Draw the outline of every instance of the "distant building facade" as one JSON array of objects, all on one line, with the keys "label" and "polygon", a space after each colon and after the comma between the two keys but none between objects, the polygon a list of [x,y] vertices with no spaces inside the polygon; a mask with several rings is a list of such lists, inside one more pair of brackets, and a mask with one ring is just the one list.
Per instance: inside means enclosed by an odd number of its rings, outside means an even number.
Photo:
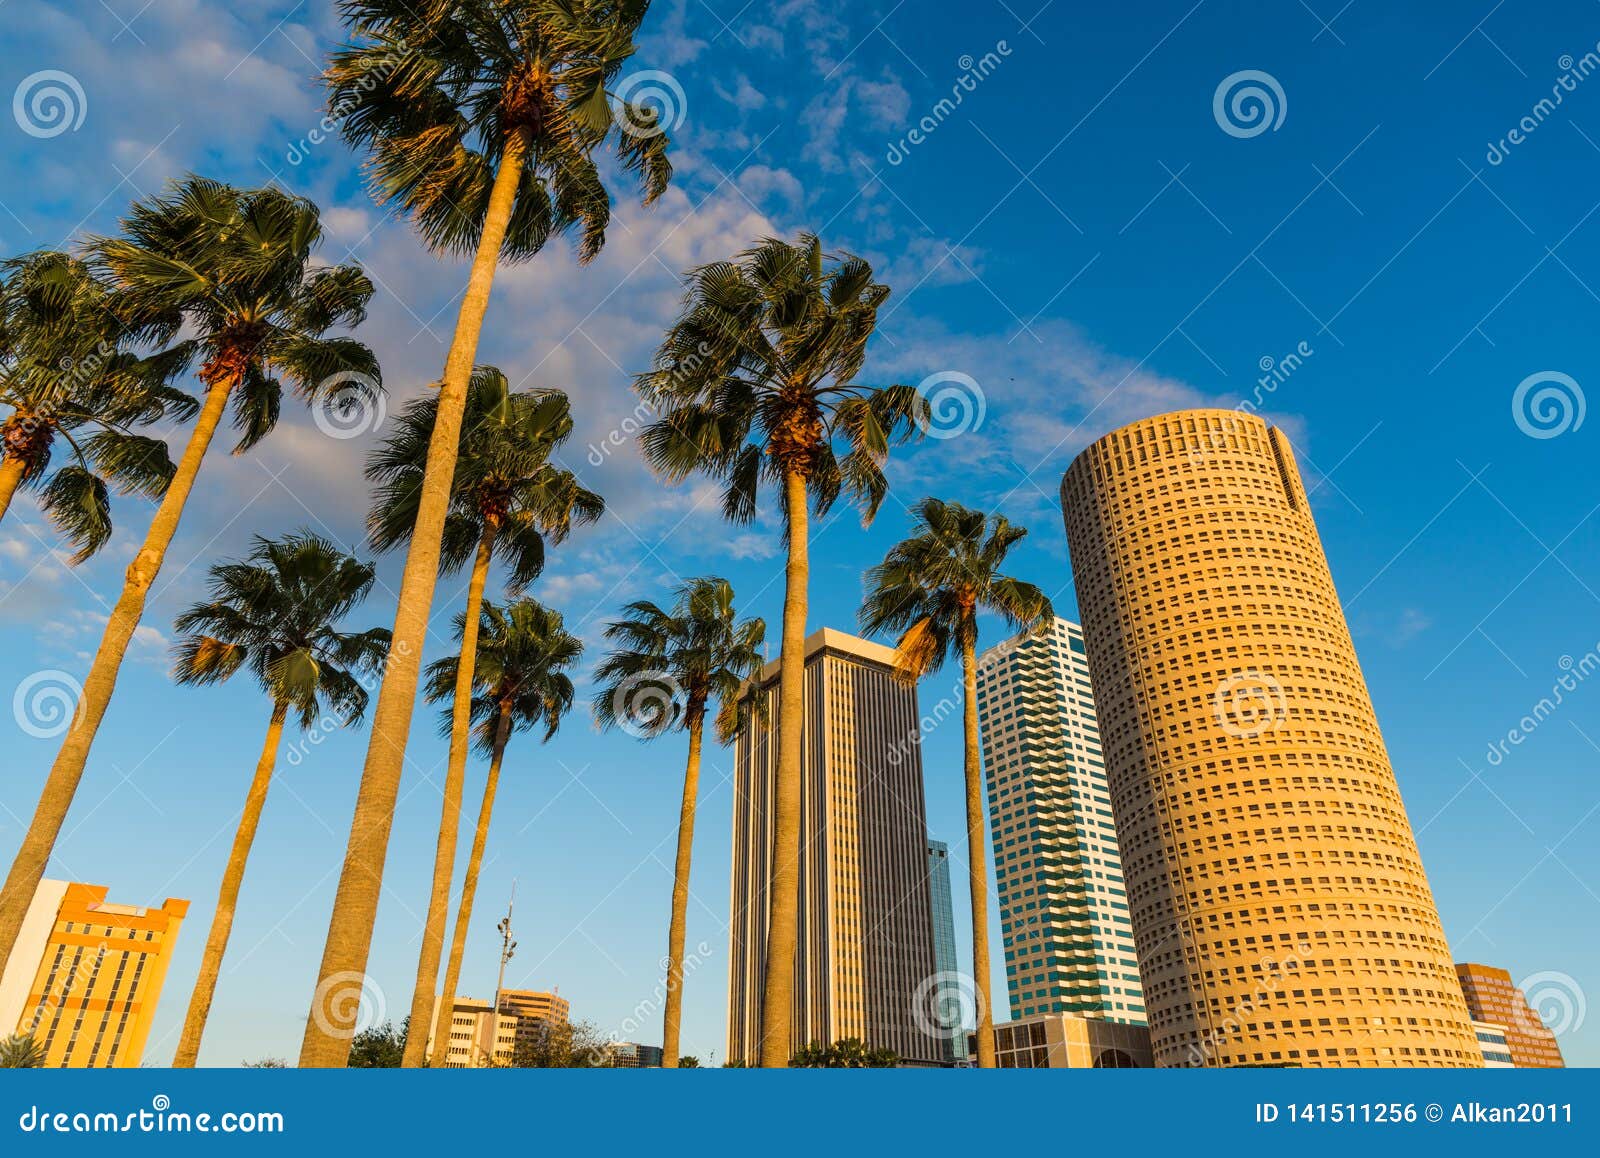
[{"label": "distant building facade", "polygon": [[1514,1068],[1515,1064],[1511,1056],[1506,1027],[1476,1020],[1472,1024],[1480,1046],[1485,1068]]},{"label": "distant building facade", "polygon": [[614,1042],[611,1047],[611,1057],[613,1068],[661,1068],[663,1060],[663,1047],[629,1042]]},{"label": "distant building facade", "polygon": [[1095,441],[1074,460],[1062,480],[1061,498],[1152,1042],[1158,1064],[1194,1066],[1481,1067],[1482,1059],[1446,939],[1289,440],[1258,416],[1222,409],[1185,411],[1134,422]]},{"label": "distant building facade", "polygon": [[1083,637],[1078,626],[1058,617],[1045,635],[1007,640],[984,653],[978,667],[978,706],[1011,1017],[1022,1018],[1043,1013],[1068,1013],[1143,1024],[1145,1008]]},{"label": "distant building facade", "polygon": [[[942,1065],[944,1047],[918,1002],[932,1003],[928,984],[935,972],[925,808],[916,688],[895,680],[893,649],[824,628],[805,640],[805,664],[799,919],[791,1049],[852,1036],[894,1052],[910,1064]],[[771,806],[777,754],[779,662],[768,662],[751,692],[764,698],[768,718],[753,720],[736,738],[730,941],[728,1059],[736,1064],[759,1058],[771,849]]]},{"label": "distant building facade", "polygon": [[568,1023],[570,1016],[570,1002],[555,992],[504,989],[500,992],[499,1007],[503,1019],[510,1019],[513,1024],[516,1047],[531,1045],[547,1028]]},{"label": "distant building facade", "polygon": [[1455,966],[1465,999],[1474,1019],[1503,1027],[1506,1045],[1514,1065],[1519,1068],[1564,1068],[1565,1064],[1554,1033],[1548,1028],[1506,970],[1474,963],[1460,963]]},{"label": "distant building facade", "polygon": [[31,902],[0,984],[0,1037],[30,1034],[43,1051],[46,1067],[139,1067],[143,1053],[179,932],[189,907],[189,901],[169,898],[159,909],[107,903],[107,886],[42,879]]},{"label": "distant building facade", "polygon": [[[1067,1013],[1045,1013],[994,1025],[997,1068],[1150,1068],[1153,1064],[1150,1032],[1147,1026]],[[973,1037],[971,1049],[977,1048]]]},{"label": "distant building facade", "polygon": [[930,895],[935,968],[942,979],[934,996],[935,1008],[934,1025],[949,1029],[944,1059],[952,1064],[967,1061],[968,1028],[960,1023],[966,993],[959,974],[948,844],[930,839],[928,843],[928,875]]},{"label": "distant building facade", "polygon": [[[570,1012],[569,1001],[552,992],[507,989],[501,991],[497,1018],[493,1002],[464,996],[457,996],[453,1009],[449,1045],[443,1056],[435,1052],[434,1035],[430,1029],[428,1053],[431,1066],[445,1068],[471,1068],[511,1065],[519,1047],[532,1043],[549,1026],[568,1023]],[[439,997],[436,997],[430,1026],[436,1026]]]},{"label": "distant building facade", "polygon": [[[514,1017],[495,1017],[493,1002],[458,995],[453,1007],[447,1048],[442,1054],[438,1051],[434,1033],[430,1032],[428,1052],[429,1065],[434,1068],[479,1068],[510,1065],[514,1057],[518,1030],[518,1020]],[[430,1025],[436,1026],[440,997],[436,996]]]}]

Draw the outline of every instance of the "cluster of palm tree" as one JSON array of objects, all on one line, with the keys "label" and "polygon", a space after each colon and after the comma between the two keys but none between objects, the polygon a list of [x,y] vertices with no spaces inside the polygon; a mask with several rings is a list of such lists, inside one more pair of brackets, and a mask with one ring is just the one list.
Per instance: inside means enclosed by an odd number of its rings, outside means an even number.
[{"label": "cluster of palm tree", "polygon": [[[437,1028],[406,1035],[401,1064],[424,1065],[430,1036],[445,1041],[505,751],[513,733],[538,729],[549,742],[572,706],[581,647],[558,612],[526,596],[551,546],[604,513],[603,500],[550,460],[573,429],[570,399],[558,390],[520,390],[475,357],[498,265],[531,260],[553,236],[574,233],[580,264],[601,252],[611,206],[598,158],[639,177],[646,205],[663,194],[671,175],[666,138],[649,107],[626,107],[614,92],[649,0],[345,0],[349,41],[332,54],[325,79],[344,138],[367,153],[374,197],[399,208],[435,252],[470,256],[470,269],[444,371],[429,393],[404,409],[366,467],[376,492],[366,525],[373,552],[406,549],[392,629],[345,627],[376,581],[373,565],[309,531],[256,540],[247,557],[211,567],[209,598],[178,616],[173,674],[181,684],[220,683],[247,668],[270,701],[266,740],[247,794],[175,1061],[195,1064],[284,728],[354,724],[372,707],[370,735],[299,1065],[348,1065],[358,1003],[342,991],[364,978],[418,687],[437,704],[450,752],[409,1024]],[[82,562],[112,536],[110,490],[159,500],[86,676],[79,703],[0,895],[0,967],[8,957],[82,777],[124,657],[218,426],[230,416],[242,454],[273,432],[286,390],[311,406],[355,405],[384,388],[376,356],[354,337],[374,290],[359,266],[318,262],[319,209],[276,188],[240,189],[194,175],[130,208],[116,236],[90,238],[77,253],[35,253],[0,266],[1,517],[19,488],[37,489],[43,511]],[[827,255],[819,238],[805,232],[792,241],[772,238],[691,272],[684,308],[634,388],[660,415],[639,437],[645,462],[672,484],[702,474],[721,484],[725,518],[747,524],[768,504],[781,516],[787,550],[780,656],[773,838],[759,1064],[790,1065],[798,895],[803,670],[811,525],[843,500],[870,523],[888,494],[888,453],[927,429],[928,405],[914,387],[857,382],[887,289],[861,257]],[[612,649],[596,669],[595,718],[648,739],[683,732],[687,747],[670,923],[663,1043],[665,1065],[679,1065],[683,946],[704,725],[724,744],[748,721],[766,633],[763,620],[739,618],[731,585],[710,575],[682,583],[667,606],[639,599],[605,630]],[[975,700],[977,614],[988,610],[1027,630],[1049,622],[1049,600],[1000,570],[1023,531],[1000,518],[929,498],[916,507],[914,532],[870,572],[860,621],[867,632],[898,632],[899,674],[913,681],[956,654],[966,675],[966,793],[976,982],[987,995],[986,882]],[[469,571],[456,655],[421,666],[438,576]],[[448,954],[444,944],[469,754],[474,748],[489,764]],[[623,719],[626,691],[640,679],[669,680],[678,693],[646,720]],[[194,422],[176,464],[151,424]],[[987,1004],[980,1000],[979,1063],[993,1064]],[[494,565],[505,570],[505,600],[485,597]]]}]

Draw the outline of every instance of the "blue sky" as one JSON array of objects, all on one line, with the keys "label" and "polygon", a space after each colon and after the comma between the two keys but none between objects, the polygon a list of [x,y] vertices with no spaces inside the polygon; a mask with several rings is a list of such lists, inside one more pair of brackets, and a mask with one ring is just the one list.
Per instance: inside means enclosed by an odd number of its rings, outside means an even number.
[{"label": "blue sky", "polygon": [[[1074,453],[1121,422],[1188,405],[1232,406],[1253,398],[1295,438],[1321,531],[1455,954],[1533,979],[1571,1063],[1600,1062],[1600,1014],[1580,1016],[1600,968],[1600,684],[1578,680],[1524,742],[1489,753],[1600,641],[1600,496],[1592,478],[1597,434],[1575,405],[1600,375],[1600,82],[1582,61],[1600,39],[1600,7],[1575,0],[1542,4],[1151,1],[1136,8],[1009,0],[884,4],[656,0],[636,66],[671,76],[679,180],[650,212],[623,201],[604,256],[580,271],[563,243],[500,277],[480,355],[518,380],[571,390],[579,428],[565,462],[611,502],[611,516],[558,550],[536,591],[593,642],[614,608],[696,574],[727,574],[747,611],[779,619],[782,546],[770,518],[737,530],[718,522],[711,488],[653,484],[625,433],[634,402],[627,385],[674,314],[680,272],[772,232],[820,229],[828,246],[866,254],[895,291],[864,377],[915,382],[937,373],[969,375],[984,395],[982,425],[896,457],[891,500],[870,530],[844,513],[815,539],[811,624],[851,628],[862,573],[907,526],[905,507],[927,493],[1004,511],[1033,530],[1014,567],[1075,613],[1056,487]],[[308,142],[321,111],[315,71],[339,31],[329,3],[8,0],[0,33],[0,97],[47,69],[70,74],[81,125],[42,137],[1,116],[0,249],[9,254],[109,228],[128,201],[191,169],[245,184],[275,179],[324,205],[329,260],[359,259],[380,287],[364,336],[380,353],[395,406],[437,373],[463,275],[372,204],[343,145]],[[366,507],[359,466],[374,437],[329,439],[302,408],[247,457],[214,452],[134,645],[51,874],[110,885],[119,902],[194,901],[147,1058],[168,1061],[268,706],[254,688],[176,689],[165,676],[172,617],[199,594],[206,565],[244,550],[250,536],[310,525],[355,546]],[[494,920],[517,879],[519,943],[507,984],[562,990],[578,1016],[616,1033],[653,998],[664,941],[682,744],[600,735],[578,714],[548,747],[519,737],[509,756],[462,990],[487,996],[495,978]],[[365,737],[332,737],[280,771],[257,844],[201,1059],[215,1065],[296,1052],[342,855]],[[116,538],[95,562],[71,570],[28,502],[0,528],[0,692],[48,669],[81,675],[149,509],[123,503]],[[405,1015],[431,858],[445,748],[427,718],[415,728],[370,967],[388,1016]],[[731,794],[728,753],[715,752],[704,780],[688,944],[708,947],[686,998],[685,1051],[723,1057]],[[55,749],[55,740],[8,732],[0,788],[0,853],[9,859]],[[959,734],[952,722],[926,739],[930,831],[960,852]],[[1275,127],[1229,120],[1225,77],[1267,73]],[[1554,372],[1572,380],[1545,428],[1513,407],[1520,383]],[[398,560],[384,560],[384,583],[356,620],[388,625]],[[449,580],[439,586],[434,655],[462,591]],[[1257,381],[1292,352],[1300,364],[1267,391]],[[658,1040],[655,1012],[623,1036]],[[923,688],[930,705],[954,682],[940,674]]]}]

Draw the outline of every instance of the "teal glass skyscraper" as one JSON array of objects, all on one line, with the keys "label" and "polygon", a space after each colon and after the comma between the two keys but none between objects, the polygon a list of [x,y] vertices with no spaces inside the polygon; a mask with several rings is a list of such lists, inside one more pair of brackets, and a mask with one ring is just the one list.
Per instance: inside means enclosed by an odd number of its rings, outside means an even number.
[{"label": "teal glass skyscraper", "polygon": [[[928,867],[935,967],[941,977],[941,991],[936,996],[936,1009],[952,1020],[954,1013],[963,1007],[956,944],[948,846],[945,842],[928,840]],[[968,1055],[967,1043],[968,1025],[952,1025],[946,1059],[952,1063],[965,1061]]]},{"label": "teal glass skyscraper", "polygon": [[1078,626],[1058,618],[1042,637],[1011,639],[984,653],[978,671],[978,704],[1011,1017],[1046,1013],[1066,1013],[1143,1024],[1145,1009],[1082,632]]}]

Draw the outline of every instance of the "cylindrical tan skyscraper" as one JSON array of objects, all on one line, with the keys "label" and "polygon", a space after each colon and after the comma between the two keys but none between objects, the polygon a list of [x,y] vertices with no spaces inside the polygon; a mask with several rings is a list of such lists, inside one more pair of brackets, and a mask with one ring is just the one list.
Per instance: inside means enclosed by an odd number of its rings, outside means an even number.
[{"label": "cylindrical tan skyscraper", "polygon": [[1063,478],[1062,500],[1156,1062],[1161,1065],[1479,1066],[1482,1056],[1287,438],[1262,420],[1235,410],[1196,410],[1144,420],[1107,435],[1080,454]]}]

